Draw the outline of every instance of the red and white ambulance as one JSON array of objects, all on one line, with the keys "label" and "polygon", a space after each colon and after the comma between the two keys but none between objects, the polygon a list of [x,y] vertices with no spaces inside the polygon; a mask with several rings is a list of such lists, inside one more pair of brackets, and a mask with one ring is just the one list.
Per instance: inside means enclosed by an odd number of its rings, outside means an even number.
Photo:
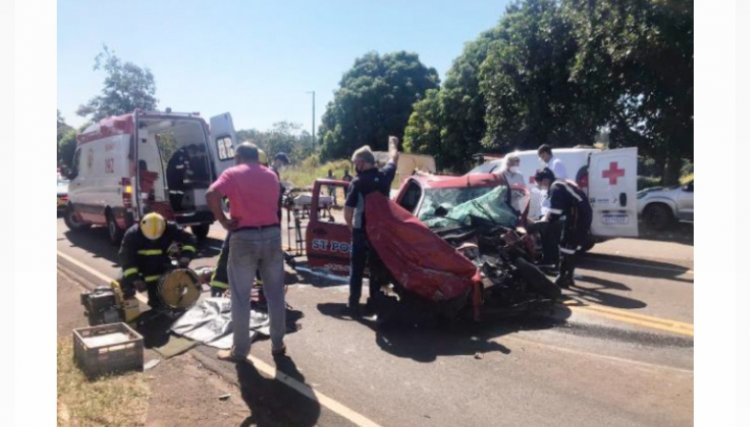
[{"label": "red and white ambulance", "polygon": [[208,187],[224,169],[233,165],[236,140],[231,114],[226,113],[210,118],[210,127],[198,113],[173,113],[169,109],[165,112],[137,110],[127,114],[106,118],[88,127],[78,137],[70,179],[69,200],[65,213],[65,222],[72,231],[81,230],[93,225],[106,226],[112,243],[118,244],[124,231],[149,210],[161,213],[166,219],[191,228],[196,237],[205,238],[214,219],[206,203],[205,194]]}]

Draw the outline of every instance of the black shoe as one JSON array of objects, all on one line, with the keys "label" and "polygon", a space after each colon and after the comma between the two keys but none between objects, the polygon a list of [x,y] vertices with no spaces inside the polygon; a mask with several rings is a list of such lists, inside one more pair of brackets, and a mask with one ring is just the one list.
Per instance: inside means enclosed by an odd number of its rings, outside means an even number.
[{"label": "black shoe", "polygon": [[364,310],[364,314],[369,315],[371,315],[376,314],[377,310],[377,306],[374,299],[372,298],[368,298],[365,305]]},{"label": "black shoe", "polygon": [[351,303],[346,306],[346,314],[348,314],[351,318],[356,319],[360,318],[362,315],[360,308],[358,303],[354,304]]},{"label": "black shoe", "polygon": [[568,275],[561,275],[556,278],[555,283],[555,284],[561,288],[565,289],[569,289],[571,287],[575,285],[572,276]]}]

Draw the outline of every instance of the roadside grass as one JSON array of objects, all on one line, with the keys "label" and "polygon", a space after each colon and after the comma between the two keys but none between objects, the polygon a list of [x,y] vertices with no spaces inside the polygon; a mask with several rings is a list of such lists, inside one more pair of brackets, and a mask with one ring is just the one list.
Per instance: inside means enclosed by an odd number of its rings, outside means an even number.
[{"label": "roadside grass", "polygon": [[304,188],[311,187],[316,179],[327,177],[328,171],[332,170],[334,177],[340,180],[343,175],[345,169],[349,169],[350,175],[354,176],[353,166],[349,160],[344,159],[336,160],[320,164],[316,156],[312,156],[298,164],[285,169],[282,173],[282,179],[291,183],[298,188]]},{"label": "roadside grass", "polygon": [[73,359],[73,347],[70,337],[66,339],[59,339],[57,349],[57,418],[59,426],[123,426],[144,425],[150,391],[143,373],[134,372],[122,375],[101,377],[93,381],[89,381],[76,365]]}]

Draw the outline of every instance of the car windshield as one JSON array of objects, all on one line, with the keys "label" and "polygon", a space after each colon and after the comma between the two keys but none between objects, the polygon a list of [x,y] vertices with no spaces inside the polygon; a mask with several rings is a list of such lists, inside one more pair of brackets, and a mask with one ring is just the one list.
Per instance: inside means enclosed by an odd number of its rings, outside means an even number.
[{"label": "car windshield", "polygon": [[440,188],[426,189],[424,193],[424,199],[417,214],[418,218],[423,221],[435,217],[435,210],[441,206],[448,210],[458,205],[477,198],[486,194],[491,191],[494,187],[488,186],[483,187]]}]

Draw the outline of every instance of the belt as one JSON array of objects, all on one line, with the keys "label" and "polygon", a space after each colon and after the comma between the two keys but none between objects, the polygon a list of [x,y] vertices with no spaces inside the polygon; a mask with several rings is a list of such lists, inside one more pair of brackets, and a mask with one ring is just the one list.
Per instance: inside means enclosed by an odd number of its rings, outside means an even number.
[{"label": "belt", "polygon": [[255,226],[247,226],[238,228],[233,231],[234,232],[243,231],[247,230],[260,231],[266,229],[275,228],[279,228],[281,224],[269,224],[271,225]]}]

